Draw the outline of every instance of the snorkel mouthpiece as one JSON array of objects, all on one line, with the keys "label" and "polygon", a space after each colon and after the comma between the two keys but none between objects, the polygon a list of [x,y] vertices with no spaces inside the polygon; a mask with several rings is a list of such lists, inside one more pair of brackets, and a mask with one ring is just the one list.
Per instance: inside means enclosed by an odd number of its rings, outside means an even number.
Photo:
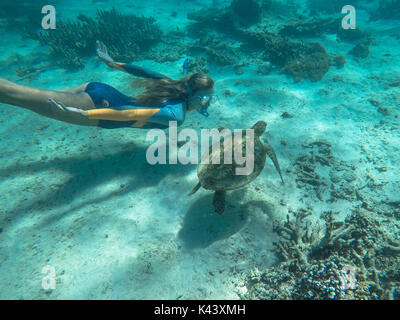
[{"label": "snorkel mouthpiece", "polygon": [[202,106],[198,108],[198,112],[204,116],[207,117],[209,116],[207,109],[209,106],[212,99],[212,95],[204,95],[202,96],[198,96],[198,98],[200,101],[202,105]]},{"label": "snorkel mouthpiece", "polygon": [[209,115],[209,114],[206,108],[200,108],[202,109],[198,110],[200,114],[201,114],[206,117],[210,116]]},{"label": "snorkel mouthpiece", "polygon": [[182,69],[183,67],[183,74],[186,76],[188,74],[189,60],[187,57],[184,61],[183,65]]}]

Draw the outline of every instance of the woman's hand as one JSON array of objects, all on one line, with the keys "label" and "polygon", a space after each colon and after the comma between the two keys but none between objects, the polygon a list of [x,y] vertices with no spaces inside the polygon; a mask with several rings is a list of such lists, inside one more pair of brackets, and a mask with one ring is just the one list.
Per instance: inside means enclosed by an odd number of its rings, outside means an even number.
[{"label": "woman's hand", "polygon": [[49,97],[48,101],[62,111],[68,113],[72,115],[77,115],[79,114],[86,117],[88,116],[88,112],[84,110],[78,108],[66,106],[62,103],[61,102],[57,102],[54,100],[50,98]]},{"label": "woman's hand", "polygon": [[108,50],[104,43],[102,43],[102,42],[98,40],[96,41],[97,45],[97,50],[96,50],[98,58],[101,60],[106,63],[109,67],[113,67],[115,63],[112,57],[109,55]]}]

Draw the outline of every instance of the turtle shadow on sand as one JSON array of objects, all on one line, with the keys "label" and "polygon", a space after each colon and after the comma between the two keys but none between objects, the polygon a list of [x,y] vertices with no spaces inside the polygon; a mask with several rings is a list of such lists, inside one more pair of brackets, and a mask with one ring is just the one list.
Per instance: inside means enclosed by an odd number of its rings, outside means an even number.
[{"label": "turtle shadow on sand", "polygon": [[243,204],[243,189],[231,192],[226,204],[226,209],[223,215],[219,215],[215,214],[212,202],[213,195],[208,193],[194,201],[188,209],[178,235],[179,240],[181,241],[185,249],[205,248],[217,241],[226,239],[237,233],[245,226],[249,219],[250,214],[254,212],[256,206],[269,216],[271,215],[271,208],[263,201],[250,201]]}]

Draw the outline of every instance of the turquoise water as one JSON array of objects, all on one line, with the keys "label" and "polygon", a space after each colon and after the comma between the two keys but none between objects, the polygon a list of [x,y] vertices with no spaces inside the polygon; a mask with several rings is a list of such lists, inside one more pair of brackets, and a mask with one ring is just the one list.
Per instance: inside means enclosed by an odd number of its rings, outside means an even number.
[{"label": "turquoise water", "polygon": [[[299,0],[227,1],[110,1],[104,0],[54,1],[56,30],[44,30],[41,26],[45,1],[0,1],[0,78],[24,87],[17,98],[11,95],[10,86],[0,82],[0,299],[400,299],[400,194],[399,190],[400,20],[400,1],[351,1],[355,11],[355,30],[343,29],[342,20],[349,12],[341,13],[346,1]],[[92,82],[103,82],[128,95],[133,95],[132,75],[108,67],[96,57],[95,40],[103,41],[116,61],[138,65],[178,79],[183,77],[183,62],[189,58],[189,73],[204,72],[214,80],[216,97],[212,100],[207,118],[196,112],[188,112],[180,130],[193,129],[200,135],[201,130],[215,128],[248,129],[261,119],[268,124],[261,140],[275,149],[285,183],[281,181],[269,158],[261,174],[245,187],[227,192],[225,212],[220,216],[213,211],[213,191],[201,189],[191,196],[187,195],[198,182],[196,164],[150,164],[145,156],[151,141],[146,140],[149,129],[123,128],[110,130],[94,126],[83,126],[55,120],[29,110],[29,101],[23,109],[16,101],[31,99],[29,87],[51,90],[62,90]]]}]

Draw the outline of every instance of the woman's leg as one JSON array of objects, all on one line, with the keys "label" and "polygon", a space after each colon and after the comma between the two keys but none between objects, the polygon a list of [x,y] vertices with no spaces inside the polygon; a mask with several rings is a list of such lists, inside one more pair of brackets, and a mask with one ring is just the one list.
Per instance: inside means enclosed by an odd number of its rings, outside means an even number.
[{"label": "woman's leg", "polygon": [[84,119],[80,116],[65,112],[61,110],[48,101],[49,98],[68,106],[70,106],[87,110],[95,108],[93,102],[88,94],[84,92],[85,85],[76,88],[72,88],[71,91],[66,90],[60,91],[40,89],[19,85],[2,78],[0,78],[0,103],[4,103],[28,109],[41,115],[61,121],[82,125],[92,126],[96,126],[98,122],[97,120]]},{"label": "woman's leg", "polygon": [[61,90],[58,90],[58,91],[74,93],[78,93],[85,92],[85,90],[88,84],[86,82],[86,84],[75,87],[66,88]]}]

